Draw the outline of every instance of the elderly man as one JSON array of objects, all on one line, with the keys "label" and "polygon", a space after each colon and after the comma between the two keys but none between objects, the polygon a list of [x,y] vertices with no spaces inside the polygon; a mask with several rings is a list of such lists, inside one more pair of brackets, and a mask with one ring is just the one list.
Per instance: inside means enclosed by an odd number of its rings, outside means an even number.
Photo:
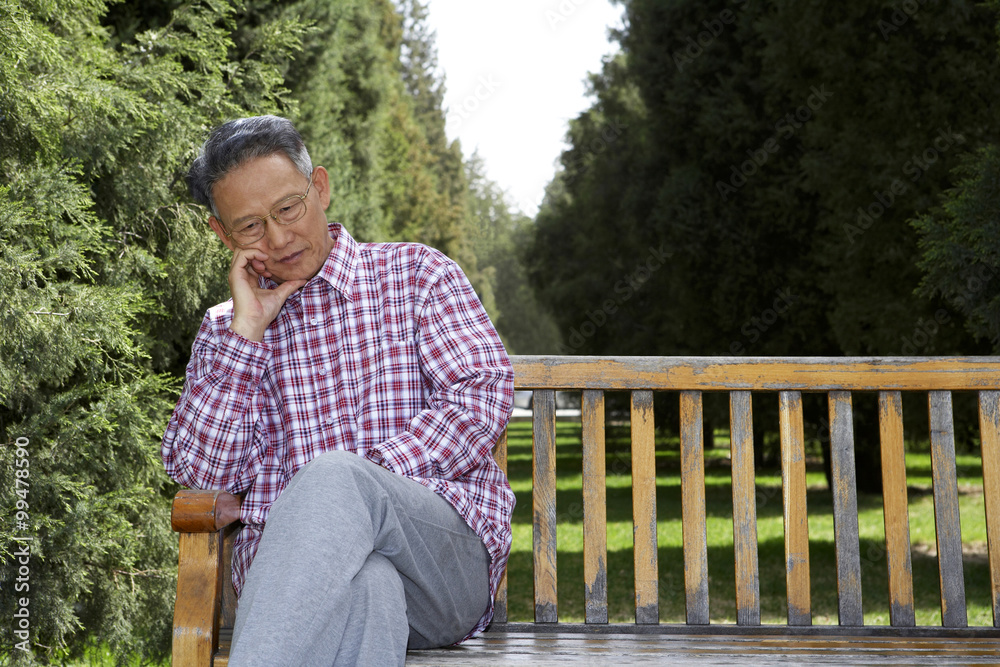
[{"label": "elderly man", "polygon": [[243,498],[226,511],[244,523],[234,545],[233,576],[239,600],[230,665],[391,665],[404,663],[406,649],[450,645],[483,630],[492,616],[492,599],[509,555],[514,494],[490,454],[510,415],[513,372],[499,337],[460,267],[437,251],[415,243],[357,243],[340,224],[328,224],[325,214],[331,195],[328,172],[313,165],[300,136],[288,120],[267,116],[231,121],[214,130],[187,174],[192,195],[210,209],[209,225],[233,254],[228,280],[232,299],[209,310],[194,342],[183,391],[163,438],[162,455],[168,474],[192,488],[222,488]]}]

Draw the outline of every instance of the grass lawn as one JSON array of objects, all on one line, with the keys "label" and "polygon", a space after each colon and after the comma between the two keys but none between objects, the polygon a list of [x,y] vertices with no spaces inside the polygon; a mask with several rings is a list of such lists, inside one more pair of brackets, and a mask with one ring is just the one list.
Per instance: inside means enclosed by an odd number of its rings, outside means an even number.
[{"label": "grass lawn", "polygon": [[[580,424],[560,421],[557,429],[558,603],[560,621],[583,622],[584,600]],[[634,622],[634,584],[628,427],[609,429],[607,439],[608,564],[609,614],[612,622]],[[706,497],[710,614],[712,623],[735,623],[735,571],[728,433],[716,434],[717,448],[706,450]],[[681,520],[681,497],[678,439],[657,438],[657,500],[660,621],[683,624],[685,612]],[[533,621],[531,455],[531,422],[511,423],[508,438],[509,477],[518,500],[513,519],[513,544],[508,573],[509,620]],[[941,625],[941,615],[929,454],[909,453],[906,459],[916,619],[917,625]],[[966,552],[964,571],[970,625],[992,625],[981,461],[977,454],[958,456],[961,520]],[[758,550],[762,623],[785,623],[786,613],[781,469],[757,470]],[[807,472],[812,612],[814,624],[837,624],[837,588],[832,503],[820,465],[810,465]],[[881,495],[858,494],[864,616],[866,625],[889,625],[889,604]]]}]

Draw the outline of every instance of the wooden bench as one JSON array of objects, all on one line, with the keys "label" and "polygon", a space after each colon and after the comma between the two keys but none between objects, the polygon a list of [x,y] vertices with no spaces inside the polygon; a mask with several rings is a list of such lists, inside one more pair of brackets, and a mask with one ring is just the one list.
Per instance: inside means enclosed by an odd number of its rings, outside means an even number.
[{"label": "wooden bench", "polygon": [[[787,358],[513,357],[517,389],[533,390],[533,502],[534,623],[508,621],[506,580],[498,593],[495,619],[487,633],[456,647],[409,653],[408,665],[512,664],[655,664],[701,660],[725,664],[748,658],[782,663],[995,664],[1000,662],[1000,358]],[[174,501],[173,526],[180,534],[180,559],[173,639],[174,665],[226,665],[235,606],[228,571],[234,526],[215,525],[215,491],[181,491]],[[582,390],[583,504],[585,623],[559,622],[556,583],[556,501],[555,390]],[[901,400],[904,391],[927,395],[941,607],[941,626],[916,625]],[[890,624],[864,625],[852,398],[855,392],[878,392]],[[736,622],[710,620],[706,523],[703,400],[706,392],[729,393]],[[606,392],[625,392],[630,396],[631,480],[633,502],[635,623],[609,623],[607,553],[605,417]],[[968,626],[951,392],[977,393],[993,625]],[[758,560],[752,395],[778,394],[787,620],[762,622]],[[838,624],[813,624],[802,392],[827,394],[835,540]],[[658,563],[653,397],[660,390],[679,395],[683,563]],[[658,582],[666,570],[683,573],[686,623],[660,623]],[[506,470],[507,450],[505,436],[498,443],[494,456]]]}]

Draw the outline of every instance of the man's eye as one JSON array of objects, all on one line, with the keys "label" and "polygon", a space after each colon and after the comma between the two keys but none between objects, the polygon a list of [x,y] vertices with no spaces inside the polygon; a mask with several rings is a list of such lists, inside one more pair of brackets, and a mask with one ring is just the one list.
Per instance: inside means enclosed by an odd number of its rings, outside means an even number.
[{"label": "man's eye", "polygon": [[253,233],[259,230],[262,224],[261,219],[255,219],[250,221],[249,221],[235,230],[235,233],[242,234]]}]

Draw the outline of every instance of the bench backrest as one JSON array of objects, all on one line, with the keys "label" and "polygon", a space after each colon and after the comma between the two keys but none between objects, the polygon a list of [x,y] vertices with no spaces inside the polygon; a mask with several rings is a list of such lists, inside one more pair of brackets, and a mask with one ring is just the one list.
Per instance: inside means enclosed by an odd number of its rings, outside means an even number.
[{"label": "bench backrest", "polygon": [[[605,392],[630,392],[631,452],[635,577],[635,622],[640,625],[659,624],[653,391],[679,392],[684,578],[688,626],[709,624],[703,416],[703,392],[728,392],[730,417],[737,626],[761,625],[758,562],[753,427],[751,392],[777,392],[779,407],[788,627],[812,624],[802,392],[822,392],[828,394],[839,618],[840,626],[862,626],[861,573],[853,421],[852,392],[878,392],[885,531],[890,600],[890,623],[895,629],[915,626],[902,414],[901,392],[924,392],[928,397],[934,502],[943,627],[966,628],[967,620],[951,391],[977,391],[994,626],[1000,627],[1000,358],[833,358],[513,357],[517,389],[533,390],[533,547],[535,623],[558,622],[556,552],[556,390],[582,390],[583,511],[585,612],[587,624],[608,623],[605,419]],[[508,622],[506,578],[497,598],[495,626]],[[506,470],[506,438],[501,438],[494,455]]]},{"label": "bench backrest", "polygon": [[[761,625],[757,537],[752,392],[778,394],[787,603],[787,630],[812,624],[802,393],[821,392],[828,396],[839,626],[862,626],[861,566],[851,392],[878,392],[886,552],[890,601],[890,622],[895,631],[916,625],[900,392],[924,392],[928,398],[934,503],[943,627],[964,628],[967,624],[951,391],[977,391],[993,623],[1000,629],[1000,358],[838,358],[550,357],[514,356],[515,388],[533,391],[533,544],[535,624],[558,622],[556,550],[556,390],[582,390],[583,513],[585,618],[588,625],[621,628],[619,623],[608,624],[605,393],[629,392],[634,542],[635,628],[659,624],[655,458],[653,393],[661,390],[679,393],[684,586],[687,628],[709,625],[705,479],[703,393],[729,393],[737,628]],[[227,528],[223,548],[223,601],[219,622],[231,628],[236,611],[229,570],[235,525]],[[494,628],[509,628],[506,577],[497,596]],[[506,437],[500,438],[494,455],[506,471]]]}]

